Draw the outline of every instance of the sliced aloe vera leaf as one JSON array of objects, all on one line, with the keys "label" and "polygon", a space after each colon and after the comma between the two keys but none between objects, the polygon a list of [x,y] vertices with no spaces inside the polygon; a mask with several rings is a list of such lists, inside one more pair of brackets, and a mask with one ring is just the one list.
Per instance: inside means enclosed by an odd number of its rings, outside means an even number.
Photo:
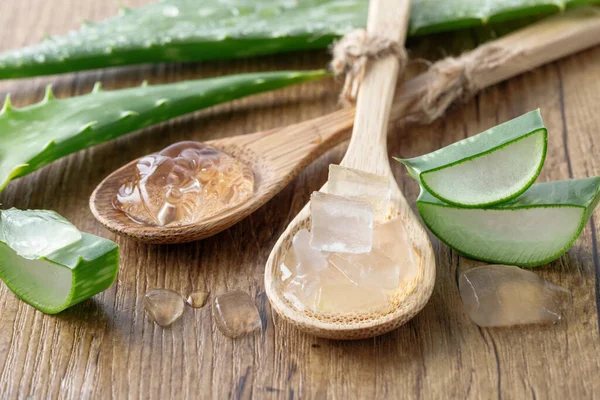
[{"label": "sliced aloe vera leaf", "polygon": [[450,204],[466,207],[482,207],[507,201],[518,196],[533,184],[542,169],[547,149],[547,132],[539,111],[535,110],[476,135],[457,142],[431,153],[411,159],[396,159],[405,165],[410,175],[420,183],[430,193],[441,200]]},{"label": "sliced aloe vera leaf", "polygon": [[146,86],[110,91],[101,90],[98,84],[91,94],[63,99],[55,99],[49,86],[44,100],[39,103],[19,109],[13,108],[8,96],[0,113],[0,191],[12,179],[30,173],[51,162],[69,154],[154,124],[210,106],[254,94],[320,78],[328,74],[322,70],[312,71],[283,71],[234,75],[208,79],[186,81],[170,84]]},{"label": "sliced aloe vera leaf", "polygon": [[[42,210],[22,210],[11,209],[0,211],[0,222],[3,228],[0,238],[0,277],[16,296],[44,313],[54,314],[91,297],[110,287],[116,278],[119,262],[119,250],[117,245],[112,241],[86,233],[80,233],[78,238],[71,234],[76,228],[65,219],[52,211]],[[64,240],[63,234],[70,235],[68,240]],[[33,251],[36,245],[40,247],[38,251]],[[34,254],[46,253],[42,257]]]},{"label": "sliced aloe vera leaf", "polygon": [[441,241],[467,257],[493,263],[532,267],[545,264],[558,258],[572,246],[600,200],[600,176],[585,179],[569,180],[535,184],[520,197],[492,207],[477,209],[471,209],[453,206],[443,202],[423,189],[417,201],[418,210],[425,224]]}]

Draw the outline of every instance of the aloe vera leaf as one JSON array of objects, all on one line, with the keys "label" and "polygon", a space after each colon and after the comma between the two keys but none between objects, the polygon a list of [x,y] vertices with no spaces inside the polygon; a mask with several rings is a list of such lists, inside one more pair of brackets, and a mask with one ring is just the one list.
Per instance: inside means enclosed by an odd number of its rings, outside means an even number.
[{"label": "aloe vera leaf", "polygon": [[[125,12],[119,16],[96,23],[87,23],[79,30],[64,36],[51,37],[38,44],[0,54],[0,79],[16,78],[143,63],[196,61],[245,57],[327,47],[334,39],[353,29],[366,26],[368,0],[232,0],[222,1],[164,0]],[[562,10],[566,5],[600,4],[600,0],[459,0],[414,0],[411,9],[411,22],[409,31],[412,35],[456,29],[484,24],[488,21],[513,19],[534,14]]]},{"label": "aloe vera leaf", "polygon": [[237,58],[291,51],[326,47],[335,39],[353,28],[365,26],[368,4],[368,0],[234,0],[222,1],[168,0],[124,12],[119,16],[96,23],[87,24],[78,31],[63,36],[51,37],[40,43],[23,49],[6,52],[0,56],[0,79],[51,74],[114,66],[156,62],[174,62]]},{"label": "aloe vera leaf", "polygon": [[493,263],[532,267],[545,264],[558,258],[572,246],[596,207],[600,198],[600,177],[534,184],[520,197],[495,206],[479,209],[470,209],[453,206],[441,201],[423,189],[417,201],[418,210],[428,228],[444,243],[467,257]]},{"label": "aloe vera leaf", "polygon": [[600,0],[572,0],[568,1],[562,0],[448,0],[444,1],[434,0],[413,0],[411,11],[411,17],[410,34],[417,35],[448,31],[484,25],[488,23],[500,22],[537,15],[543,15],[563,11],[566,7],[600,4]]},{"label": "aloe vera leaf", "polygon": [[418,181],[427,191],[444,202],[463,207],[481,207],[501,203],[518,196],[531,186],[539,175],[545,159],[547,148],[547,132],[538,109],[487,130],[479,134],[457,142],[431,153],[411,159],[395,159],[405,165],[411,177]]},{"label": "aloe vera leaf", "polygon": [[[52,211],[42,210],[22,210],[11,209],[0,211],[0,219],[2,226],[2,235],[0,242],[0,277],[16,296],[44,313],[54,314],[95,295],[110,287],[116,278],[119,262],[119,250],[117,245],[112,241],[86,233],[81,233],[65,219]],[[79,237],[65,241],[61,235],[74,231],[79,232]]]},{"label": "aloe vera leaf", "polygon": [[44,100],[39,103],[19,109],[13,108],[8,97],[0,114],[0,191],[12,179],[30,173],[51,162],[66,155],[115,138],[127,133],[197,110],[245,96],[319,78],[327,74],[324,70],[299,72],[287,71],[245,74],[162,85],[147,86],[103,92],[98,84],[90,94],[66,99],[55,99],[49,86]]}]

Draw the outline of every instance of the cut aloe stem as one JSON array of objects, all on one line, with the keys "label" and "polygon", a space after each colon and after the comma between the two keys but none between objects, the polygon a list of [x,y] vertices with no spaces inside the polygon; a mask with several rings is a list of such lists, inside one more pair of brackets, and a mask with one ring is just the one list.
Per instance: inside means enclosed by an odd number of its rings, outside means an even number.
[{"label": "cut aloe stem", "polygon": [[396,159],[405,165],[410,175],[420,183],[429,193],[447,203],[464,207],[483,207],[507,201],[518,196],[530,187],[539,175],[545,159],[547,147],[547,132],[538,109],[492,128],[475,136],[462,140],[429,154],[409,159]]},{"label": "cut aloe stem", "polygon": [[69,154],[160,122],[217,104],[254,94],[320,78],[328,74],[322,70],[312,71],[286,71],[244,74],[161,85],[144,85],[140,87],[110,91],[102,91],[98,83],[90,94],[66,99],[55,99],[49,86],[45,99],[39,103],[19,109],[13,108],[8,96],[0,113],[0,191],[12,179],[30,173],[51,162]]},{"label": "cut aloe stem", "polygon": [[[81,29],[64,36],[49,37],[42,43],[0,54],[0,79],[25,77],[116,66],[146,63],[196,61],[245,57],[327,47],[336,38],[351,30],[365,26],[369,0],[230,0],[224,1],[164,0],[131,10],[123,9],[121,15],[98,23],[85,23]],[[569,6],[600,3],[600,0],[415,0],[411,6],[410,35],[458,29],[533,15],[560,11]]]},{"label": "cut aloe stem", "polygon": [[428,228],[442,241],[467,257],[492,263],[532,267],[545,264],[558,258],[569,249],[580,234],[599,201],[600,176],[585,179],[569,180],[535,184],[521,196],[508,202],[491,207],[479,209],[471,209],[453,206],[441,201],[423,189],[417,201],[418,210]]},{"label": "cut aloe stem", "polygon": [[112,241],[86,233],[81,233],[64,218],[52,211],[42,210],[29,210],[23,211],[14,209],[0,211],[0,277],[16,296],[44,313],[54,314],[91,297],[110,287],[116,278],[119,264],[119,250],[117,245]]}]

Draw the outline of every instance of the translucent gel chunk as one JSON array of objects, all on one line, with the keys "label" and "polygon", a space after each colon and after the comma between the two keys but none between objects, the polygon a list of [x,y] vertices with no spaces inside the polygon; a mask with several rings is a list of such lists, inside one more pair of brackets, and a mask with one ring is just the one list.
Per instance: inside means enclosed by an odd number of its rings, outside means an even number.
[{"label": "translucent gel chunk", "polygon": [[372,250],[371,252],[363,254],[348,254],[342,253],[330,254],[329,259],[330,265],[336,268],[350,281],[355,285],[360,286],[370,286],[393,290],[398,288],[400,277],[400,266],[393,260],[376,250]]},{"label": "translucent gel chunk", "polygon": [[219,150],[198,142],[181,142],[172,145],[157,153],[142,157],[137,163],[134,177],[120,187],[114,201],[114,206],[125,213],[131,219],[142,224],[162,226],[180,226],[190,224],[219,213],[243,203],[253,194],[254,178],[252,170],[238,160]]},{"label": "translucent gel chunk", "polygon": [[78,229],[63,217],[53,211],[43,210],[23,210],[10,209],[0,211],[0,239],[10,247],[22,257],[31,259],[49,255],[55,251],[79,241],[83,238]]},{"label": "translucent gel chunk", "polygon": [[296,233],[293,239],[293,250],[295,255],[296,263],[295,267],[297,275],[302,275],[311,272],[317,272],[326,268],[327,268],[327,260],[320,250],[315,249],[310,246],[311,234],[308,230],[302,229]]},{"label": "translucent gel chunk", "polygon": [[370,251],[372,247],[374,215],[372,205],[360,201],[350,200],[337,196],[314,191],[311,197],[311,203],[312,237],[310,244],[315,249],[331,252],[366,253]]},{"label": "translucent gel chunk", "polygon": [[349,199],[358,200],[369,203],[373,208],[375,215],[375,219],[380,221],[385,220],[389,213],[391,190],[390,182],[388,177],[378,175],[337,165],[332,164],[329,166],[328,189],[328,193]]},{"label": "translucent gel chunk", "polygon": [[182,316],[185,308],[184,301],[181,295],[174,291],[166,289],[151,289],[144,297],[144,305],[152,320],[161,327],[168,327]]},{"label": "translucent gel chunk", "polygon": [[215,297],[213,305],[213,317],[220,331],[226,336],[232,338],[241,337],[260,330],[262,326],[258,310],[254,302],[247,293],[240,291],[234,291],[221,294]]},{"label": "translucent gel chunk", "polygon": [[316,307],[316,312],[339,313],[347,313],[381,311],[389,309],[388,292],[381,288],[376,287],[358,286],[350,283],[326,282],[321,285],[320,295]]},{"label": "translucent gel chunk", "polygon": [[208,297],[208,292],[207,292],[200,290],[196,290],[189,292],[186,297],[186,304],[193,308],[202,308],[206,303],[206,301]]},{"label": "translucent gel chunk", "polygon": [[395,218],[389,222],[375,225],[373,235],[373,249],[384,255],[394,261],[399,267],[400,281],[407,281],[413,279],[418,273],[419,260],[402,221],[400,218]]},{"label": "translucent gel chunk", "polygon": [[459,288],[462,300],[468,315],[475,324],[484,327],[493,327],[529,324],[556,323],[562,318],[564,313],[571,305],[572,297],[570,292],[541,278],[534,273],[514,266],[498,265],[489,265],[468,270],[462,273],[459,279]]}]

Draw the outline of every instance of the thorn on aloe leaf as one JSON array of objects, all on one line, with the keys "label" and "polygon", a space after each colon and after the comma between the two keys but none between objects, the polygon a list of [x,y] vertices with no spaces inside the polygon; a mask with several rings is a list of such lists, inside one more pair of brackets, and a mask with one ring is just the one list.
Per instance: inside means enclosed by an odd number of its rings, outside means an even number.
[{"label": "thorn on aloe leaf", "polygon": [[160,107],[166,104],[169,100],[165,98],[161,99],[160,99],[156,101],[156,106],[159,107]]},{"label": "thorn on aloe leaf", "polygon": [[133,116],[139,116],[139,113],[131,110],[126,110],[128,111],[123,111],[120,116],[120,119],[122,119]]},{"label": "thorn on aloe leaf", "polygon": [[52,90],[52,84],[48,84],[46,87],[45,94],[43,101],[44,102],[48,102],[54,100],[55,98],[54,94]]},{"label": "thorn on aloe leaf", "polygon": [[148,82],[147,80],[143,80],[142,84],[141,82],[141,87],[146,87],[148,86]]},{"label": "thorn on aloe leaf", "polygon": [[80,128],[80,132],[91,131],[93,126],[97,124],[99,122],[97,121],[92,121],[84,125]]},{"label": "thorn on aloe leaf", "polygon": [[102,84],[99,80],[97,83],[96,81],[92,90],[92,93],[98,93],[102,91]]},{"label": "thorn on aloe leaf", "polygon": [[4,114],[9,112],[13,109],[10,98],[10,94],[9,92],[6,96],[4,103],[4,105],[0,111],[0,114]]},{"label": "thorn on aloe leaf", "polygon": [[93,23],[86,19],[82,19],[84,20],[81,20],[81,26],[85,28],[90,27],[94,24]]}]

